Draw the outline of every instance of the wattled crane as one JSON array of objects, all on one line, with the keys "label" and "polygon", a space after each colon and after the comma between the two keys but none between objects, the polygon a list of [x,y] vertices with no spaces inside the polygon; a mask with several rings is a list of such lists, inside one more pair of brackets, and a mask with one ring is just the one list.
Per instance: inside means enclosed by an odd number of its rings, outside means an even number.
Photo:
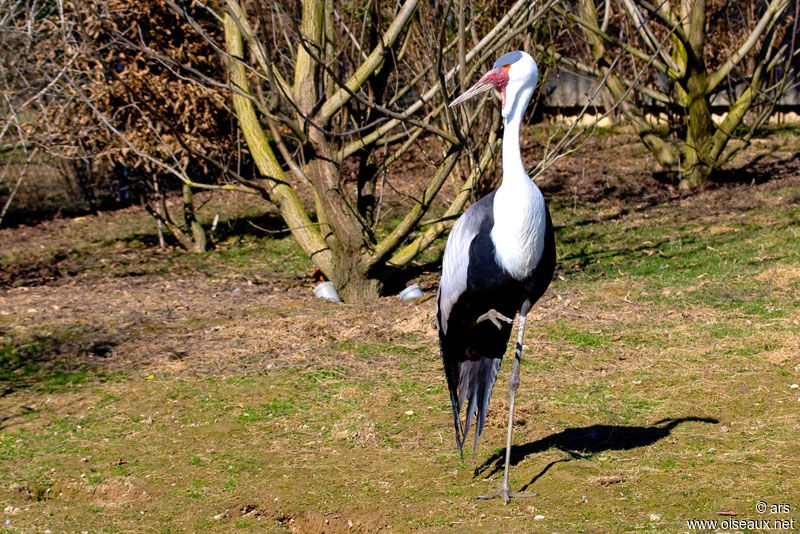
[{"label": "wattled crane", "polygon": [[[497,492],[484,498],[501,497],[508,503],[510,498],[530,495],[509,491],[508,478],[515,396],[519,383],[520,363],[526,316],[532,305],[542,296],[553,277],[556,256],[553,228],[544,197],[525,170],[520,151],[519,136],[524,113],[538,80],[538,68],[533,58],[525,52],[515,51],[502,55],[479,81],[449,105],[453,106],[473,96],[494,88],[501,94],[504,123],[502,150],[503,175],[500,187],[468,208],[455,224],[448,239],[444,255],[441,280],[437,297],[437,320],[441,354],[451,399],[457,443],[461,451],[473,418],[476,422],[473,455],[484,426],[490,397],[511,332],[514,317],[519,312],[518,335],[509,388],[509,411],[504,476]],[[461,409],[466,401],[467,405],[463,424],[460,415]]]}]

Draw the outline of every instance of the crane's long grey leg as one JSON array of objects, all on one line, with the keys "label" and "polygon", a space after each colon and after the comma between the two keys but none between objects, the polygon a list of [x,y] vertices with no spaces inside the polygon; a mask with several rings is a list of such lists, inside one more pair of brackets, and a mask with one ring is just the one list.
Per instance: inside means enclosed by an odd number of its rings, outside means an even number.
[{"label": "crane's long grey leg", "polygon": [[521,310],[518,329],[518,337],[515,352],[515,357],[509,383],[509,414],[505,460],[504,474],[503,481],[495,493],[485,496],[477,497],[481,499],[489,499],[497,497],[502,497],[507,505],[512,497],[530,497],[537,496],[537,493],[526,493],[510,491],[508,481],[512,440],[513,420],[516,392],[518,388],[520,380],[520,366],[524,332],[527,310],[527,306]]}]

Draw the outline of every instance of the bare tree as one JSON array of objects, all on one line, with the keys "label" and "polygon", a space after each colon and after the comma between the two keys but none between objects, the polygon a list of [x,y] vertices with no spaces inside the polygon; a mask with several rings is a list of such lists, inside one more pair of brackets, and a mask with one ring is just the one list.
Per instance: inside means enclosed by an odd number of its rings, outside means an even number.
[{"label": "bare tree", "polygon": [[[29,49],[24,27],[19,27],[19,20],[26,19],[34,14],[35,10],[24,4],[7,0],[0,0],[0,114],[3,118],[0,124],[0,158],[2,165],[0,172],[0,189],[7,190],[7,196],[0,209],[0,225],[5,217],[26,175],[29,164],[38,151],[27,132],[25,117],[20,115],[19,104],[26,98],[33,94],[46,82],[31,62],[25,60],[25,56]],[[14,153],[19,153],[19,159],[25,163],[18,169],[12,162]],[[17,170],[16,177],[11,174],[12,169]]]},{"label": "bare tree", "polygon": [[[579,44],[567,47],[568,52],[558,55],[560,62],[594,77],[608,76],[607,90],[616,99],[632,88],[632,97],[623,108],[624,113],[663,169],[681,188],[688,189],[698,186],[749,142],[752,136],[770,115],[775,104],[796,74],[791,66],[798,49],[797,32],[798,1],[790,11],[790,0],[772,0],[760,3],[690,0],[579,0],[572,10],[557,8],[562,20],[581,27],[583,36]],[[610,71],[607,58],[614,50],[624,52],[626,77]],[[662,130],[663,124],[646,115],[667,111],[670,118],[666,132]],[[722,117],[716,122],[713,117],[712,108],[726,101]],[[633,73],[648,72],[641,85],[632,84]]]},{"label": "bare tree", "polygon": [[[557,0],[500,2],[457,0],[434,3],[405,0],[401,2],[305,0],[299,3],[227,0],[223,3],[176,3],[170,0],[88,2],[16,0],[29,8],[20,12],[14,29],[27,45],[37,50],[39,78],[23,75],[36,82],[11,97],[13,111],[35,106],[36,112],[26,126],[37,146],[72,157],[102,158],[138,168],[156,193],[151,211],[187,248],[204,249],[205,236],[193,210],[192,193],[201,188],[257,194],[276,206],[295,240],[348,301],[370,301],[396,270],[408,265],[454,222],[490,170],[499,144],[500,113],[484,99],[454,115],[447,105],[453,94],[466,88],[501,52],[549,42],[545,17]],[[533,172],[535,177],[570,149],[586,127],[570,126],[549,148]],[[183,213],[170,213],[154,177],[169,175],[183,182]],[[419,176],[409,179],[405,166],[417,163]],[[387,203],[389,195],[404,201]]]},{"label": "bare tree", "polygon": [[[518,45],[524,33],[533,30],[551,2],[516,1],[498,18],[499,7],[490,1],[478,6],[464,0],[437,6],[412,0],[395,3],[304,0],[295,13],[289,4],[227,1],[224,13],[211,11],[223,23],[233,97],[233,107],[248,148],[259,171],[258,183],[266,198],[276,204],[293,235],[321,271],[332,280],[346,301],[362,301],[374,298],[391,270],[407,265],[448,227],[452,219],[462,210],[498,147],[498,116],[480,106],[471,117],[454,117],[446,105],[458,81],[473,80],[478,69],[504,49]],[[381,201],[387,188],[401,189],[394,177],[396,164],[412,149],[431,165],[418,190],[402,192],[411,202],[402,216],[390,214]],[[438,209],[435,222],[419,227],[448,179],[455,192],[449,202]],[[305,185],[313,188],[314,212],[307,211],[296,191]],[[483,129],[470,131],[469,122],[483,116]]]}]

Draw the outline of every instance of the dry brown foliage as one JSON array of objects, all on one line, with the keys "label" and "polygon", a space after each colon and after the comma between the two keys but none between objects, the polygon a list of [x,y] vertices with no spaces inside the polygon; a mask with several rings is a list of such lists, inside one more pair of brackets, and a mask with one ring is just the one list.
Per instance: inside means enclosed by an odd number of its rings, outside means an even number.
[{"label": "dry brown foliage", "polygon": [[[31,1],[8,16],[2,29],[6,40],[2,50],[5,103],[12,119],[3,133],[16,134],[17,140],[7,135],[2,141],[7,147],[14,144],[33,145],[62,157],[92,159],[96,164],[125,166],[149,172],[164,170],[154,162],[165,161],[196,179],[209,174],[220,175],[219,164],[226,165],[236,156],[232,122],[226,108],[226,95],[223,86],[194,84],[188,74],[212,77],[222,68],[220,60],[210,43],[204,40],[162,0],[69,1],[56,4]],[[203,30],[214,36],[219,30],[200,17]]]}]

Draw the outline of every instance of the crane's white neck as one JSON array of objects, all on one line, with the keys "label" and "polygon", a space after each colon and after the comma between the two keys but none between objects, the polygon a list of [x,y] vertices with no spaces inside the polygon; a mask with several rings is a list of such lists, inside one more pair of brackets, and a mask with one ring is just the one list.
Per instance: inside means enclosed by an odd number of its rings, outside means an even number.
[{"label": "crane's white neck", "polygon": [[525,179],[530,182],[522,160],[520,148],[520,130],[523,117],[534,88],[526,86],[517,88],[510,84],[506,89],[505,107],[503,107],[504,129],[502,150],[503,174],[503,185],[509,180]]},{"label": "crane's white neck", "polygon": [[520,147],[520,128],[526,107],[533,91],[533,87],[513,88],[509,86],[503,111],[505,126],[503,138],[503,181],[495,196],[493,206],[494,224],[490,235],[495,246],[495,254],[498,264],[515,279],[523,280],[530,276],[541,258],[544,248],[544,238],[546,231],[546,211],[544,199],[539,189],[529,178],[523,164]]}]

